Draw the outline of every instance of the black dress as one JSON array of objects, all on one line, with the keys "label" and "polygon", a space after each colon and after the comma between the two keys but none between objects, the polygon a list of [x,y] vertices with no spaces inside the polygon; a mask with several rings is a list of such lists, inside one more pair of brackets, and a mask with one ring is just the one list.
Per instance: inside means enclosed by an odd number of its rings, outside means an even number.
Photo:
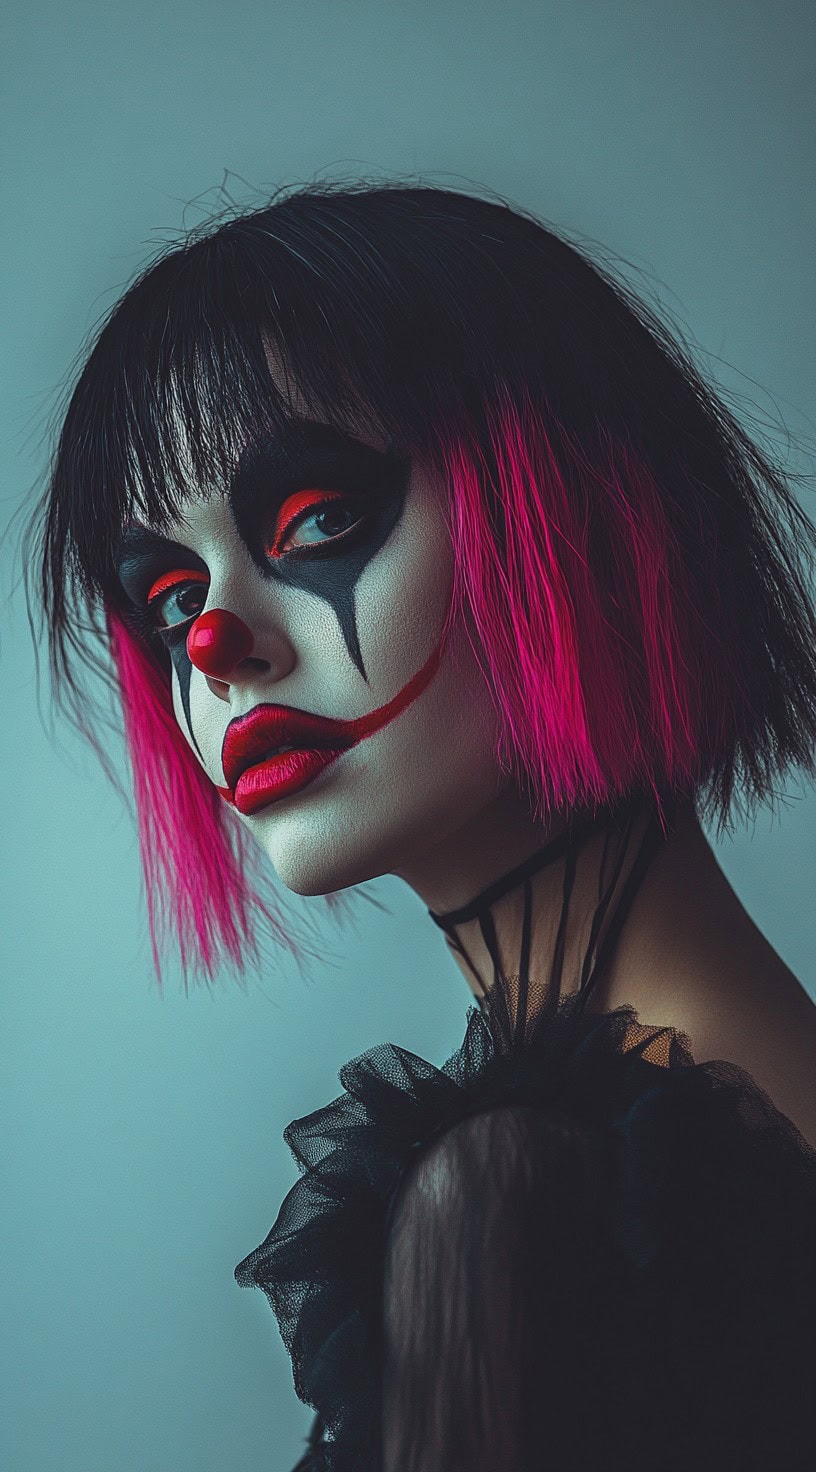
[{"label": "black dress", "polygon": [[[596,911],[577,987],[562,994],[566,925],[578,851],[600,820],[581,821],[458,911],[432,917],[471,966],[459,929],[475,919],[494,967],[485,996],[468,1011],[464,1042],[440,1069],[393,1043],[377,1046],[342,1066],[340,1098],[289,1125],[283,1134],[303,1174],[287,1195],[266,1240],[234,1269],[238,1284],[264,1289],[291,1357],[296,1392],[316,1413],[305,1452],[292,1472],[732,1472],[804,1472],[816,1465],[816,1153],[745,1070],[724,1060],[695,1065],[682,1032],[641,1025],[631,1007],[595,1014],[586,1011],[588,993],[607,961],[642,876],[665,834],[653,816],[612,911],[637,813],[630,807],[607,826]],[[564,857],[563,905],[548,978],[531,976],[532,872]],[[512,893],[522,907],[521,948],[512,990],[498,952],[492,907]],[[611,881],[602,883],[615,839]]]}]

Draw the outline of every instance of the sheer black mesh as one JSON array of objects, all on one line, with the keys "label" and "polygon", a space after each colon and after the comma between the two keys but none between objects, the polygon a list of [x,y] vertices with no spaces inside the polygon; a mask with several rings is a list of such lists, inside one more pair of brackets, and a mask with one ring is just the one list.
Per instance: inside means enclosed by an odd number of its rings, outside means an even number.
[{"label": "sheer black mesh", "polygon": [[[631,1007],[594,1015],[585,1008],[590,982],[615,938],[612,924],[581,985],[562,994],[557,940],[549,978],[524,978],[529,905],[512,989],[499,958],[478,1006],[469,1009],[464,1042],[440,1068],[393,1044],[384,1044],[343,1065],[340,1098],[288,1126],[284,1135],[302,1172],[265,1241],[236,1268],[237,1282],[263,1288],[292,1359],[295,1390],[317,1413],[299,1472],[648,1472],[805,1472],[816,1449],[816,1153],[742,1068],[723,1061],[695,1064],[682,1033],[640,1025]],[[528,883],[534,864],[569,855],[580,836],[573,830],[455,916],[435,917],[454,940],[474,917],[490,937],[490,908]],[[660,837],[650,823],[614,914],[618,925]],[[623,850],[632,829],[618,828]]]}]

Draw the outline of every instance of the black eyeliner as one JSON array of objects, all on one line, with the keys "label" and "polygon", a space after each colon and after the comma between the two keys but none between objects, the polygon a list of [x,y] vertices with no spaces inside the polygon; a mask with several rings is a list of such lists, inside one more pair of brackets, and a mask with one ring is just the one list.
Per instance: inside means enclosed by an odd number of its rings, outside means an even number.
[{"label": "black eyeliner", "polygon": [[145,606],[147,593],[153,581],[163,573],[186,566],[209,575],[209,570],[204,562],[192,549],[140,526],[134,526],[125,530],[118,545],[114,561],[117,578],[128,600],[140,608]]},{"label": "black eyeliner", "polygon": [[228,497],[238,530],[259,568],[267,569],[263,531],[275,518],[288,496],[309,488],[341,491],[359,500],[367,516],[397,499],[403,500],[410,471],[410,461],[389,450],[378,450],[337,427],[315,421],[290,421],[281,431],[245,450],[230,484]]}]

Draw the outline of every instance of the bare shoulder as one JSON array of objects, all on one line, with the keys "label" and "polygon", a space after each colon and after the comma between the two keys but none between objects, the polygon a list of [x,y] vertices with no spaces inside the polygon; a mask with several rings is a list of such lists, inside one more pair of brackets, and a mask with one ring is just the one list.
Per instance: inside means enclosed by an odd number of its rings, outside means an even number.
[{"label": "bare shoulder", "polygon": [[685,1034],[695,1063],[723,1059],[743,1067],[816,1150],[816,1004],[744,908],[696,819],[689,815],[671,842],[660,851],[646,875],[618,945],[614,964],[601,986],[595,1009],[608,1010],[625,1002],[633,1006],[641,1023],[673,1027]]},{"label": "bare shoulder", "polygon": [[745,1068],[778,1108],[795,1124],[812,1148],[816,1149],[816,1006],[794,974],[776,957],[776,965],[755,974],[745,972],[708,998],[686,1028],[695,1062],[704,1062],[719,1058],[730,1060]]},{"label": "bare shoulder", "polygon": [[[777,1109],[794,1123],[811,1147],[816,1149],[816,1006],[800,982],[769,946],[762,966],[739,966],[690,976],[687,971],[672,980],[664,971],[661,988],[630,986],[601,994],[594,1002],[593,1010],[607,1010],[625,1003],[634,1007],[641,1025],[673,1028],[685,1035],[695,1063],[722,1059],[743,1067],[771,1099]],[[657,1063],[667,1062],[666,1049],[644,1055]]]}]

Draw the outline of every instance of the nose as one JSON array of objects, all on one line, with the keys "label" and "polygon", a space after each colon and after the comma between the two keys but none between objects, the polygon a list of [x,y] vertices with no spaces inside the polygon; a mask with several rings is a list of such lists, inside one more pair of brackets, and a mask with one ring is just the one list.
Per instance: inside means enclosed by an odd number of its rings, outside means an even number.
[{"label": "nose", "polygon": [[227,681],[238,664],[252,653],[254,646],[254,637],[250,629],[239,617],[227,610],[216,608],[203,613],[192,625],[187,636],[186,646],[191,663],[205,675],[221,681]]}]

